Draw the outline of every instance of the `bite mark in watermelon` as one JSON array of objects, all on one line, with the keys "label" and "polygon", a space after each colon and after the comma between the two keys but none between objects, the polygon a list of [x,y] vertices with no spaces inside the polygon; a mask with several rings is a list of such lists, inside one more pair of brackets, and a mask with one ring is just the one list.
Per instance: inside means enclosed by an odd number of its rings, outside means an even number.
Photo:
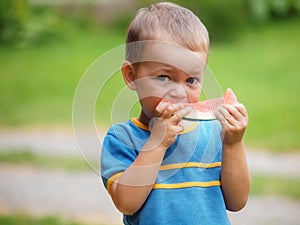
[{"label": "bite mark in watermelon", "polygon": [[[193,103],[186,103],[185,106],[191,106],[194,110],[183,118],[183,119],[190,120],[194,120],[198,121],[205,120],[212,120],[216,119],[216,118],[214,114],[214,110],[219,106],[223,104],[237,104],[238,102],[237,98],[232,90],[233,89],[228,88],[224,94],[223,97],[210,99]],[[168,101],[166,100],[165,100],[163,101]]]}]

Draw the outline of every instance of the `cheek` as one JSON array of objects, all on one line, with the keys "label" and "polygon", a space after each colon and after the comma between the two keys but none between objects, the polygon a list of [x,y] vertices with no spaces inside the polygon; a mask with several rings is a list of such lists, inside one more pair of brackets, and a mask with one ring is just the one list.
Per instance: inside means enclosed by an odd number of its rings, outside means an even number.
[{"label": "cheek", "polygon": [[140,100],[151,98],[154,100],[157,99],[161,99],[165,96],[166,92],[165,88],[162,88],[154,84],[151,83],[153,82],[149,82],[146,84],[144,83],[137,86],[137,92]]},{"label": "cheek", "polygon": [[140,103],[143,109],[144,113],[146,113],[148,117],[152,117],[154,114],[155,109],[156,107],[162,99],[163,98],[158,97],[150,96],[152,97],[147,97],[140,99]]},{"label": "cheek", "polygon": [[199,101],[199,98],[201,93],[201,89],[197,90],[195,90],[188,92],[187,91],[188,100],[190,103],[194,103]]}]

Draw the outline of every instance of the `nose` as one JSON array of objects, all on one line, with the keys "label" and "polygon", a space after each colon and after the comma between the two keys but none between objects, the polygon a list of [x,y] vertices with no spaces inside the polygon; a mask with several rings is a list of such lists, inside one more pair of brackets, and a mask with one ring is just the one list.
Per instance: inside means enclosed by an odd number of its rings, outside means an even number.
[{"label": "nose", "polygon": [[171,100],[175,102],[182,102],[186,97],[187,96],[186,93],[185,89],[179,84],[175,83],[173,83],[169,92],[168,91],[168,96],[170,99]]}]

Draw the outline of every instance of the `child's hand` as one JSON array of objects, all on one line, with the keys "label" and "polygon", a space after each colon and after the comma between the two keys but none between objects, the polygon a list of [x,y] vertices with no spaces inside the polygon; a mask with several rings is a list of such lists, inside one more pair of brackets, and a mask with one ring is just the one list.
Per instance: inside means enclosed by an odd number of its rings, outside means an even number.
[{"label": "child's hand", "polygon": [[222,125],[222,130],[221,134],[223,138],[223,144],[235,144],[240,142],[243,140],[243,136],[246,129],[248,125],[248,118],[247,111],[244,105],[242,104],[236,104],[232,105],[228,104],[224,104],[216,109],[215,114],[215,115]]},{"label": "child's hand", "polygon": [[190,107],[186,107],[181,103],[175,103],[173,104],[165,102],[160,102],[155,109],[155,113],[156,117],[152,118],[150,122],[151,135],[149,140],[153,143],[153,147],[161,146],[167,149],[171,145],[174,143],[179,133],[183,131],[184,129],[181,123],[181,119],[187,114],[191,112],[192,109]]}]

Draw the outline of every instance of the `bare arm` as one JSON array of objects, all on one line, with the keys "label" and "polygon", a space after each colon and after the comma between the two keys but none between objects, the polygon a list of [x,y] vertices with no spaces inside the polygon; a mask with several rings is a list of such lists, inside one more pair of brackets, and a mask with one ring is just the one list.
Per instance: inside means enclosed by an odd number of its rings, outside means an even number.
[{"label": "bare arm", "polygon": [[237,211],[241,209],[246,205],[248,197],[250,191],[251,181],[250,174],[247,163],[244,144],[243,139],[244,133],[248,124],[248,118],[246,108],[241,103],[236,105],[225,105],[219,108],[216,115],[222,125],[223,146],[222,165],[221,178],[221,182],[223,194],[227,209],[231,211]]},{"label": "bare arm", "polygon": [[134,213],[143,205],[152,189],[159,171],[161,163],[166,151],[170,145],[174,143],[178,135],[182,131],[182,127],[180,123],[182,117],[191,111],[189,109],[183,108],[183,104],[178,104],[160,103],[156,108],[157,117],[152,120],[150,137],[137,157],[130,167],[125,170],[121,177],[112,184],[109,191],[116,207],[123,213],[129,215]]}]

